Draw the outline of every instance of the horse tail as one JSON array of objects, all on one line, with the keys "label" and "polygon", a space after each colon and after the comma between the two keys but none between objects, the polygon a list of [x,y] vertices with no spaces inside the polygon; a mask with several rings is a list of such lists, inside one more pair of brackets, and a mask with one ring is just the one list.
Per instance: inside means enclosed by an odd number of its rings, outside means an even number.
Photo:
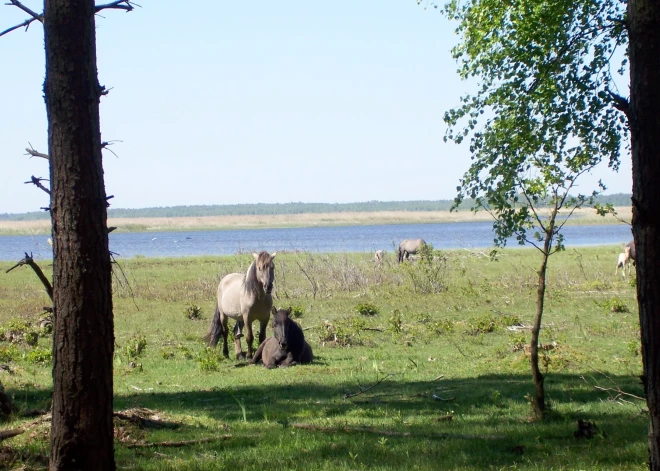
[{"label": "horse tail", "polygon": [[221,335],[223,335],[223,328],[221,320],[221,315],[219,307],[217,300],[216,303],[214,315],[211,325],[207,334],[203,338],[204,342],[205,342],[211,347],[215,347],[217,344]]}]

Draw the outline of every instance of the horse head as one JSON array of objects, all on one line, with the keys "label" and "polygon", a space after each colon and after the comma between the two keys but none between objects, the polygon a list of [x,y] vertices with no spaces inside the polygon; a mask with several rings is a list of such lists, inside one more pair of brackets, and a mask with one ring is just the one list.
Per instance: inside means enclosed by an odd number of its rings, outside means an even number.
[{"label": "horse head", "polygon": [[274,280],[274,259],[277,253],[270,254],[265,251],[263,251],[258,254],[252,253],[255,260],[256,278],[263,287],[264,291],[268,294],[272,292]]},{"label": "horse head", "polygon": [[291,312],[290,308],[286,310],[282,309],[278,310],[273,306],[272,311],[273,315],[272,326],[274,333],[274,338],[278,341],[280,349],[287,350],[289,343],[289,332],[290,328],[293,323],[289,316]]}]

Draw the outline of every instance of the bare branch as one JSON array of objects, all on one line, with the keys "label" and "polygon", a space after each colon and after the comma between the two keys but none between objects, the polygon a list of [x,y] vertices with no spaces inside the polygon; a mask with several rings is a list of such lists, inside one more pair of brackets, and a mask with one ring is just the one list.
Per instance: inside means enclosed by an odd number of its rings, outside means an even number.
[{"label": "bare branch", "polygon": [[5,5],[11,5],[15,6],[30,15],[31,17],[20,24],[12,27],[0,32],[0,37],[12,31],[23,27],[27,30],[30,24],[34,21],[38,21],[43,23],[43,14],[38,14],[22,4],[17,0],[11,0]]},{"label": "bare branch", "polygon": [[292,423],[291,427],[299,429],[303,429],[313,431],[329,433],[343,432],[348,433],[369,433],[384,436],[415,437],[425,437],[439,439],[472,439],[497,440],[507,438],[503,435],[478,435],[464,434],[442,433],[420,434],[415,434],[411,432],[403,432],[379,429],[368,427],[334,426],[324,426],[301,423]]},{"label": "bare branch", "polygon": [[346,399],[360,395],[372,389],[377,386],[381,383],[386,379],[394,375],[390,373],[386,375],[382,378],[372,385],[366,388],[364,388],[360,387],[360,390],[356,393],[345,393],[344,395],[344,399]]},{"label": "bare branch", "polygon": [[6,271],[7,274],[14,269],[21,266],[25,265],[29,265],[34,271],[41,281],[45,288],[52,302],[53,299],[53,290],[52,286],[50,282],[46,277],[40,267],[35,263],[33,259],[32,254],[29,255],[25,252],[25,257],[21,260],[15,265]]},{"label": "bare branch", "polygon": [[30,155],[32,157],[38,157],[43,158],[47,160],[49,160],[49,155],[47,154],[41,153],[32,148],[31,144],[30,143],[30,148],[25,149],[27,153],[26,155]]},{"label": "bare branch", "polygon": [[49,181],[46,179],[40,178],[34,177],[36,176],[31,176],[31,180],[23,183],[28,184],[33,184],[41,189],[50,195],[51,194],[50,190],[43,185],[42,186],[41,181]]},{"label": "bare branch", "polygon": [[134,9],[133,5],[140,6],[135,4],[129,0],[118,0],[107,4],[97,5],[95,7],[95,13],[99,12],[106,9],[115,9],[124,10],[128,12],[132,11]]}]

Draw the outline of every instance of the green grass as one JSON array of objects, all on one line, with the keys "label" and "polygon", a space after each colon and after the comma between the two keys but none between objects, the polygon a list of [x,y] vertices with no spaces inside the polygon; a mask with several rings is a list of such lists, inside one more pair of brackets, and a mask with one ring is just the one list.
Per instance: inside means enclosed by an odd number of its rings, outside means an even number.
[{"label": "green grass", "polygon": [[[512,324],[532,325],[539,254],[531,249],[506,249],[496,263],[478,252],[446,251],[428,267],[418,263],[398,267],[391,257],[376,267],[368,254],[277,254],[276,263],[275,306],[296,308],[303,314],[297,318],[317,356],[314,364],[271,371],[257,366],[234,368],[233,352],[229,361],[200,342],[212,318],[216,286],[225,273],[246,270],[252,255],[179,259],[131,259],[120,262],[126,279],[117,271],[115,286],[115,411],[142,406],[156,412],[161,419],[181,424],[177,429],[139,429],[123,424],[115,445],[118,469],[169,470],[228,469],[372,470],[426,469],[495,470],[646,470],[648,418],[643,401],[616,394],[618,390],[642,397],[638,318],[633,285],[613,273],[619,247],[570,249],[551,258],[542,343],[549,346],[543,357],[546,392],[551,408],[544,422],[532,422],[529,395],[533,393],[529,363],[522,345],[530,340],[528,329],[509,330]],[[45,349],[50,349],[49,334],[40,334],[36,347],[22,340],[0,341],[0,360],[12,370],[0,379],[21,410],[48,407],[52,380]],[[23,326],[25,332],[37,332],[36,322],[48,300],[34,274],[27,267],[4,274],[10,263],[0,264],[0,332]],[[47,422],[3,443],[21,452],[27,462],[48,452]],[[219,439],[181,447],[127,448],[134,439],[146,442],[197,440],[212,437]],[[599,429],[594,439],[574,439],[578,419],[593,421]],[[201,307],[201,320],[189,319],[186,314],[192,305]],[[368,306],[378,313],[367,316],[356,313],[356,306]],[[335,430],[326,431],[296,428],[297,423]],[[33,419],[16,419],[4,427],[22,426]]]}]

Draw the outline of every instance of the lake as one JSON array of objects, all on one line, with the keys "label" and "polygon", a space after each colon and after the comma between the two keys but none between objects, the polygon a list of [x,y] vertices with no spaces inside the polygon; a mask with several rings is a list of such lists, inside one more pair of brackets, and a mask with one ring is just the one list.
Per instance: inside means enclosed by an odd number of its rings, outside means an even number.
[{"label": "lake", "polygon": [[[128,258],[137,256],[154,257],[176,257],[210,255],[223,255],[263,250],[272,251],[343,252],[371,252],[381,249],[391,252],[403,238],[423,238],[437,249],[485,249],[493,246],[492,224],[487,222],[461,223],[351,226],[207,231],[182,232],[126,233],[110,233],[110,250],[115,253],[117,258]],[[562,231],[567,246],[604,245],[621,244],[632,240],[630,225],[604,225],[566,226]],[[35,259],[52,259],[52,254],[45,235],[33,236],[0,236],[0,261],[17,261],[23,258],[24,252],[32,253]],[[516,246],[516,241],[511,241],[510,246]]]}]

